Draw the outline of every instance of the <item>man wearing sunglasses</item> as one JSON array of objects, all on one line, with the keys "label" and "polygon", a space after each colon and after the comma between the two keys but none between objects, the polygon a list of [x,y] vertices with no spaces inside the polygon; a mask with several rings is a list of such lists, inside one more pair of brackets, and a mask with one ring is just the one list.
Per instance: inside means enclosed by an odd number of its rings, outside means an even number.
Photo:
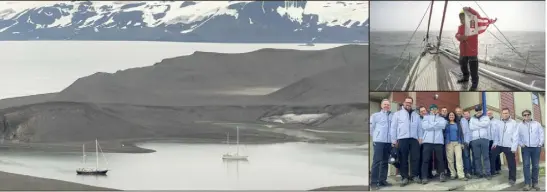
[{"label": "man wearing sunglasses", "polygon": [[[533,189],[540,191],[540,186],[538,186],[539,168],[539,161],[540,157],[541,149],[544,143],[544,132],[543,128],[540,123],[531,119],[531,110],[524,110],[522,113],[524,120],[518,124],[518,141],[521,148],[521,152],[523,160],[523,172],[525,180],[525,186],[522,190],[527,191]],[[530,163],[532,170],[530,175]]]}]

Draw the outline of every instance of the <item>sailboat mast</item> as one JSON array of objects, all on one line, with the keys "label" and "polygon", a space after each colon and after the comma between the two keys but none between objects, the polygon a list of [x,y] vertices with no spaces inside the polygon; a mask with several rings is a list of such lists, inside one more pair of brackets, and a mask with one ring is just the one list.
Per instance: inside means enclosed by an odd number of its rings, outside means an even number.
[{"label": "sailboat mast", "polygon": [[237,147],[237,151],[236,154],[239,154],[239,128],[238,125],[236,129],[237,129],[236,133],[237,131],[236,135],[237,133],[237,139],[236,143]]},{"label": "sailboat mast", "polygon": [[229,132],[227,132],[227,145],[229,145]]},{"label": "sailboat mast", "polygon": [[437,45],[437,51],[439,48],[441,43],[442,35],[443,28],[445,19],[446,9],[447,8],[448,0],[445,0],[445,3],[443,13],[442,21],[440,30],[439,37]]},{"label": "sailboat mast", "polygon": [[85,144],[82,145],[83,157],[82,155],[83,160],[83,164],[87,163],[86,162],[85,146]]},{"label": "sailboat mast", "polygon": [[98,148],[98,142],[96,138],[96,166],[97,170],[99,167],[99,163]]},{"label": "sailboat mast", "polygon": [[433,7],[434,3],[434,0],[432,0],[431,3],[430,9],[430,13],[428,21],[427,29],[426,38],[426,43],[430,42],[428,41],[429,39],[429,33],[430,25],[432,14]]}]

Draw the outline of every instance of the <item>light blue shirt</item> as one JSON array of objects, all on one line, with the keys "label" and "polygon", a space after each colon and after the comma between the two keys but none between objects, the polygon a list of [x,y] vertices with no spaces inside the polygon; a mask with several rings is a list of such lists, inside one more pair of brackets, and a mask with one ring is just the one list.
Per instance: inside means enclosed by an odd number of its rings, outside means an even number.
[{"label": "light blue shirt", "polygon": [[428,115],[423,118],[423,119],[421,123],[422,125],[421,126],[423,130],[423,135],[422,139],[423,139],[422,143],[440,144],[444,144],[444,130],[446,126],[447,122],[444,117],[443,117],[439,115]]},{"label": "light blue shirt", "polygon": [[532,120],[532,121],[525,122],[521,122],[517,125],[518,127],[519,137],[518,135],[519,141],[519,145],[523,146],[532,147],[540,147],[544,145],[544,132],[543,128],[540,123],[537,122]]},{"label": "light blue shirt", "polygon": [[412,138],[417,139],[421,138],[422,133],[421,124],[421,120],[419,114],[414,111],[412,111],[410,115],[406,109],[402,108],[393,114],[390,131],[391,141],[394,145],[398,139]]},{"label": "light blue shirt", "polygon": [[493,143],[495,146],[510,147],[511,151],[515,152],[517,150],[518,144],[518,133],[517,122],[510,118],[507,120],[503,120],[499,121],[500,125],[494,130]]},{"label": "light blue shirt", "polygon": [[373,114],[370,118],[370,134],[373,140],[373,142],[390,143],[391,143],[390,132],[391,127],[391,123],[393,115],[394,114],[389,111],[381,111]]},{"label": "light blue shirt", "polygon": [[488,131],[490,126],[490,121],[489,117],[485,116],[481,116],[480,118],[475,117],[477,116],[472,116],[469,123],[469,128],[471,132],[471,140],[469,141],[472,141],[480,139],[486,139],[490,140]]}]

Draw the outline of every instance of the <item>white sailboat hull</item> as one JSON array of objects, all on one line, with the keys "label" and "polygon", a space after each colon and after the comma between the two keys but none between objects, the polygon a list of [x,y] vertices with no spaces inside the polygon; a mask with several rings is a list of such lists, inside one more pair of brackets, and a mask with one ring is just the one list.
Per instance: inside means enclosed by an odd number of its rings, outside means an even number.
[{"label": "white sailboat hull", "polygon": [[221,157],[225,160],[247,160],[248,156],[246,156],[235,154],[225,154]]}]

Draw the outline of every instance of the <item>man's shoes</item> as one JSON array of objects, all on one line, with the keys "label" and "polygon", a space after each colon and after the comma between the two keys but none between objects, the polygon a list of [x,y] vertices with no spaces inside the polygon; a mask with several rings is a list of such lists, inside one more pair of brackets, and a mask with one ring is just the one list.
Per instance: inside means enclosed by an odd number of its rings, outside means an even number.
[{"label": "man's shoes", "polygon": [[423,179],[422,182],[423,186],[424,185],[428,183],[428,179]]},{"label": "man's shoes", "polygon": [[440,182],[445,182],[446,180],[444,173],[441,173],[440,176]]},{"label": "man's shoes", "polygon": [[370,189],[375,191],[377,190],[381,190],[379,189],[381,188],[379,184],[377,185],[375,185]]},{"label": "man's shoes", "polygon": [[479,85],[472,85],[469,90],[470,91],[476,91],[478,86]]},{"label": "man's shoes", "polygon": [[468,83],[469,79],[463,78],[461,79],[460,79],[456,82],[461,84],[465,83]]},{"label": "man's shoes", "polygon": [[486,175],[488,176],[485,176],[487,180],[491,180],[492,178],[492,176],[490,175]]},{"label": "man's shoes", "polygon": [[459,180],[464,181],[468,181],[468,178],[464,177],[460,178],[458,178]]},{"label": "man's shoes", "polygon": [[405,178],[403,178],[401,183],[400,186],[403,187],[409,184],[409,180]]},{"label": "man's shoes", "polygon": [[473,177],[468,173],[466,175],[465,173],[465,177],[468,179],[471,179]]},{"label": "man's shoes", "polygon": [[387,187],[392,186],[392,184],[386,181],[382,181],[378,184],[381,186]]},{"label": "man's shoes", "polygon": [[456,178],[458,177],[454,176],[449,177],[452,179],[450,180],[453,180],[458,179]]},{"label": "man's shoes", "polygon": [[533,183],[535,184],[532,184],[532,189],[536,189],[534,190],[539,191],[541,190],[537,183]]},{"label": "man's shoes", "polygon": [[513,186],[514,184],[515,186],[516,181],[512,180],[509,180],[509,185]]},{"label": "man's shoes", "polygon": [[530,185],[525,185],[523,189],[521,190],[526,191],[530,191],[531,189]]},{"label": "man's shoes", "polygon": [[419,177],[413,177],[412,181],[415,183],[419,183],[417,184],[421,183],[421,179],[420,181]]}]

